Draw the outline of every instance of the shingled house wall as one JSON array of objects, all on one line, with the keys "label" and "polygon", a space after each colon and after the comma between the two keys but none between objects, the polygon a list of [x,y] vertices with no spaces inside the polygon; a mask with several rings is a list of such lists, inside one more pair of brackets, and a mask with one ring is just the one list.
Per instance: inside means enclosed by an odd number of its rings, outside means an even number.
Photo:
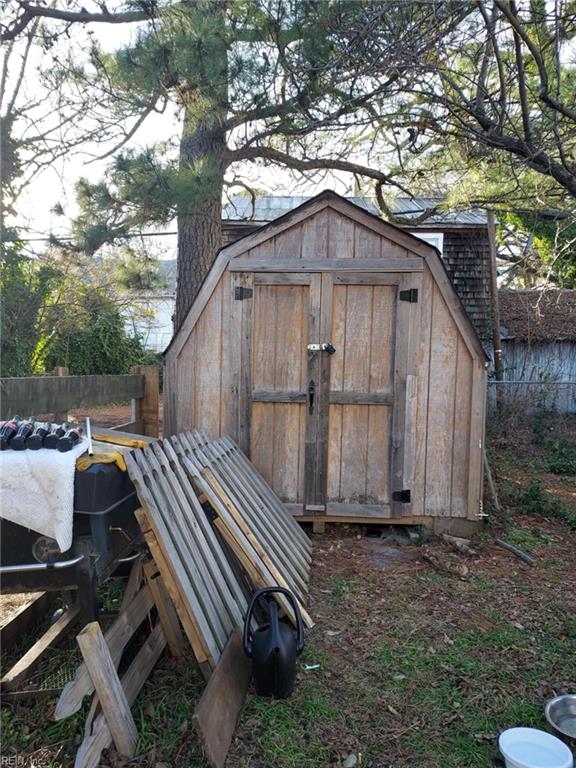
[{"label": "shingled house wall", "polygon": [[491,344],[492,327],[491,293],[491,266],[489,237],[487,227],[486,228],[468,229],[448,230],[444,232],[443,261],[460,298],[480,337],[486,346]]}]

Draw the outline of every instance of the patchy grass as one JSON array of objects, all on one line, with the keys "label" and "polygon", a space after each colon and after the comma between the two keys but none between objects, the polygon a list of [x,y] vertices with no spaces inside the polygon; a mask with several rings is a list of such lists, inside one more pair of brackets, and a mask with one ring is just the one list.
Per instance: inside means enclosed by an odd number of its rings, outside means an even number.
[{"label": "patchy grass", "polygon": [[554,442],[550,444],[549,455],[545,463],[545,467],[548,472],[561,475],[576,475],[576,448],[559,442]]}]

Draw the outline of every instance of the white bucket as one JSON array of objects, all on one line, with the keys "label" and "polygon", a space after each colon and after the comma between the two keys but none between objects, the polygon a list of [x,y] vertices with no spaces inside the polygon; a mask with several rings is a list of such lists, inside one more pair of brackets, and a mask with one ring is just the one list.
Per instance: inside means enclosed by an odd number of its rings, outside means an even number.
[{"label": "white bucket", "polygon": [[574,763],[572,752],[561,740],[546,732],[532,728],[518,727],[506,730],[499,736],[499,749],[505,760],[506,768],[573,768]]}]

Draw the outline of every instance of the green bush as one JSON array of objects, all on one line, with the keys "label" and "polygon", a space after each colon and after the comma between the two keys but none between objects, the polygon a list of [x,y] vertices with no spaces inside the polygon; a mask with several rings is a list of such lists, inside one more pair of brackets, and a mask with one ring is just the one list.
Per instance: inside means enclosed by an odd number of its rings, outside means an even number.
[{"label": "green bush", "polygon": [[69,370],[70,375],[108,374],[122,374],[129,373],[132,365],[150,362],[150,354],[143,348],[140,337],[128,335],[121,312],[112,302],[101,296],[95,295],[88,300],[88,306],[82,307],[85,312],[79,312],[79,325],[60,332],[56,341],[51,344],[45,365],[48,370],[56,366],[66,366]]}]

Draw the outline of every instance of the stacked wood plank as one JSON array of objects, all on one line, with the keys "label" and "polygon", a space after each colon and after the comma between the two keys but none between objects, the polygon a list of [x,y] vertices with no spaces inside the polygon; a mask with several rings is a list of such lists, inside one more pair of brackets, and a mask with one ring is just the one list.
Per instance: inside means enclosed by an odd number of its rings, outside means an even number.
[{"label": "stacked wood plank", "polygon": [[[212,442],[202,433],[196,431],[172,437],[172,442],[184,465],[193,477],[195,483],[207,498],[217,515],[214,523],[249,575],[256,588],[279,585],[292,591],[299,603],[305,624],[310,627],[314,625],[305,608],[310,561],[310,541],[278,498],[230,438],[222,438]],[[293,609],[283,596],[279,596],[278,602],[291,618]]]},{"label": "stacked wood plank", "polygon": [[[189,432],[132,452],[127,458],[128,471],[136,487],[142,506],[137,515],[152,555],[158,567],[204,675],[209,678],[235,628],[242,629],[250,591],[261,587],[277,585],[291,589],[299,603],[305,623],[309,628],[314,624],[305,609],[309,573],[311,544],[291,515],[247,459],[228,437],[213,442],[200,432]],[[291,606],[281,594],[277,600],[288,617],[295,620]]]},{"label": "stacked wood plank", "polygon": [[234,627],[242,625],[247,605],[247,598],[224,553],[222,548],[189,480],[170,444],[157,442],[146,448],[135,451],[127,458],[128,471],[136,487],[143,508],[136,513],[153,557],[163,577],[184,629],[205,677],[209,677],[219,658]]}]

